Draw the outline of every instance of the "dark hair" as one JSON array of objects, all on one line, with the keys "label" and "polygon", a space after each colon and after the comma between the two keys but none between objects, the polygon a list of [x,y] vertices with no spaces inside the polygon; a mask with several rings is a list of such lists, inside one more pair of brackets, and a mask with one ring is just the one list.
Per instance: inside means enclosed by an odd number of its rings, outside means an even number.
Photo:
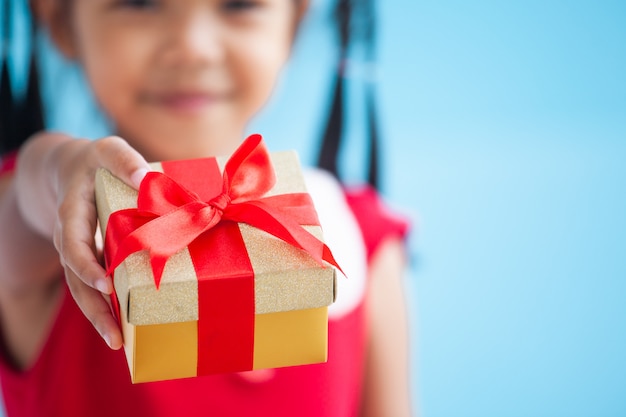
[{"label": "dark hair", "polygon": [[[344,135],[343,128],[345,116],[345,76],[346,66],[349,50],[355,34],[365,43],[366,63],[371,68],[375,60],[375,21],[374,0],[338,0],[335,11],[335,16],[339,31],[339,60],[334,80],[333,97],[327,121],[317,162],[318,166],[330,172],[339,178],[338,159],[342,139]],[[375,188],[379,186],[379,135],[375,102],[375,86],[372,80],[366,80],[365,91],[365,98],[368,140],[368,161],[367,182]]]},{"label": "dark hair", "polygon": [[[3,8],[2,37],[3,42],[2,63],[0,82],[0,155],[4,154],[17,149],[33,134],[44,129],[43,115],[39,87],[39,77],[36,58],[35,47],[31,48],[29,61],[28,80],[26,94],[21,97],[16,91],[11,79],[9,68],[9,51],[12,36],[11,1],[2,1]],[[34,41],[35,25],[31,22],[31,33]]]}]

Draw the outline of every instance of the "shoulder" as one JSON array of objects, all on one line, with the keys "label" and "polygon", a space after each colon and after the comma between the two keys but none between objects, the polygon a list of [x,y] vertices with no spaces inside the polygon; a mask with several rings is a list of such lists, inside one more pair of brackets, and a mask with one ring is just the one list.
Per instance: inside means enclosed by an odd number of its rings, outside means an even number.
[{"label": "shoulder", "polygon": [[345,196],[347,202],[354,214],[364,238],[368,260],[370,261],[381,245],[390,238],[394,238],[397,240],[404,240],[409,231],[410,223],[408,218],[391,209],[389,206],[375,189],[370,186],[367,185],[363,186],[345,188]]},{"label": "shoulder", "polygon": [[345,273],[346,277],[339,276],[337,282],[337,301],[330,307],[329,314],[333,317],[341,316],[353,310],[363,299],[366,287],[367,271],[367,261],[365,245],[359,225],[347,201],[342,187],[333,176],[326,172],[318,169],[304,169],[304,175],[307,189],[313,200],[323,231],[324,239],[341,267]]}]

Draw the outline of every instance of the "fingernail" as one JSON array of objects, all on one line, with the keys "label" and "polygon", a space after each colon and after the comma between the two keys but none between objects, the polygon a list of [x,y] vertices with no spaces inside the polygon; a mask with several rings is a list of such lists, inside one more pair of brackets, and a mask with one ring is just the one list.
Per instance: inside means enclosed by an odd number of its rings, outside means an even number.
[{"label": "fingernail", "polygon": [[103,279],[104,280],[100,280],[96,281],[96,288],[101,292],[105,294],[110,294],[110,292],[111,292],[109,288],[108,281]]},{"label": "fingernail", "polygon": [[130,179],[133,186],[137,189],[139,189],[139,187],[142,181],[145,176],[149,171],[147,169],[143,168],[139,168],[131,175]]}]

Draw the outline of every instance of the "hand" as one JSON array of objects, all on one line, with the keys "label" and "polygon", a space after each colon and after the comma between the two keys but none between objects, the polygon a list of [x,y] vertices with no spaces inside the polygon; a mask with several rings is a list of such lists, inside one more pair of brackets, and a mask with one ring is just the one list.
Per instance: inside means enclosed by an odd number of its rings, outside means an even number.
[{"label": "hand", "polygon": [[94,180],[96,170],[101,167],[107,169],[127,184],[137,189],[141,181],[150,168],[144,158],[125,141],[118,137],[107,137],[96,141],[80,140],[72,140],[64,142],[53,149],[48,160],[52,165],[52,172],[55,172],[53,188],[56,188],[57,213],[53,236],[54,244],[59,254],[69,288],[77,304],[109,346],[113,349],[120,349],[123,341],[121,331],[112,313],[106,296],[112,294],[113,286],[111,278],[106,276],[104,268],[98,260],[99,253],[95,238],[97,226]]}]

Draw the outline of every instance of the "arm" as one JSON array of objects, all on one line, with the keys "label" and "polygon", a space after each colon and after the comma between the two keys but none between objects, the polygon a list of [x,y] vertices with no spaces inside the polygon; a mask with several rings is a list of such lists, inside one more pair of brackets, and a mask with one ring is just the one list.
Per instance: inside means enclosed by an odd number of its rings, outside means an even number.
[{"label": "arm", "polygon": [[382,243],[372,258],[370,273],[370,287],[367,303],[369,310],[370,331],[364,388],[362,413],[363,417],[378,417],[383,416],[406,417],[411,416],[410,395],[408,385],[409,381],[408,350],[408,324],[403,289],[403,283],[405,264],[405,254],[402,240],[394,238]]},{"label": "arm", "polygon": [[54,291],[62,267],[72,294],[82,311],[112,348],[120,348],[122,340],[121,333],[102,294],[110,294],[113,285],[98,261],[94,238],[97,222],[94,197],[94,175],[97,167],[105,167],[129,184],[134,186],[149,168],[145,160],[124,141],[117,137],[105,138],[97,141],[75,140],[61,134],[43,133],[32,137],[20,152],[14,177],[4,179],[0,189],[0,220],[6,227],[0,238],[0,304],[5,342],[10,351],[15,354],[18,365],[25,366],[33,359],[44,336],[55,306],[53,301],[58,291]]},{"label": "arm", "polygon": [[3,340],[7,351],[17,367],[23,368],[30,364],[40,348],[48,328],[55,304],[58,285],[53,285],[61,276],[58,254],[50,241],[32,230],[26,223],[18,207],[14,175],[5,175],[0,180],[0,222],[2,229],[0,236],[0,316]]},{"label": "arm", "polygon": [[[28,167],[22,165],[33,165],[42,161],[40,154],[31,162],[27,159],[24,164],[20,163],[20,174],[3,176],[0,180],[0,219],[3,229],[0,239],[0,289],[3,294],[23,294],[34,288],[44,287],[59,276],[59,257],[52,243],[51,234],[43,232],[44,224],[53,222],[50,212],[54,202],[50,191],[45,188],[47,181],[43,166]],[[51,143],[63,140],[60,135],[47,135],[46,140]],[[33,227],[32,222],[33,217],[39,223],[38,228]],[[34,152],[41,152],[38,147]],[[21,207],[27,207],[25,212]]]}]

